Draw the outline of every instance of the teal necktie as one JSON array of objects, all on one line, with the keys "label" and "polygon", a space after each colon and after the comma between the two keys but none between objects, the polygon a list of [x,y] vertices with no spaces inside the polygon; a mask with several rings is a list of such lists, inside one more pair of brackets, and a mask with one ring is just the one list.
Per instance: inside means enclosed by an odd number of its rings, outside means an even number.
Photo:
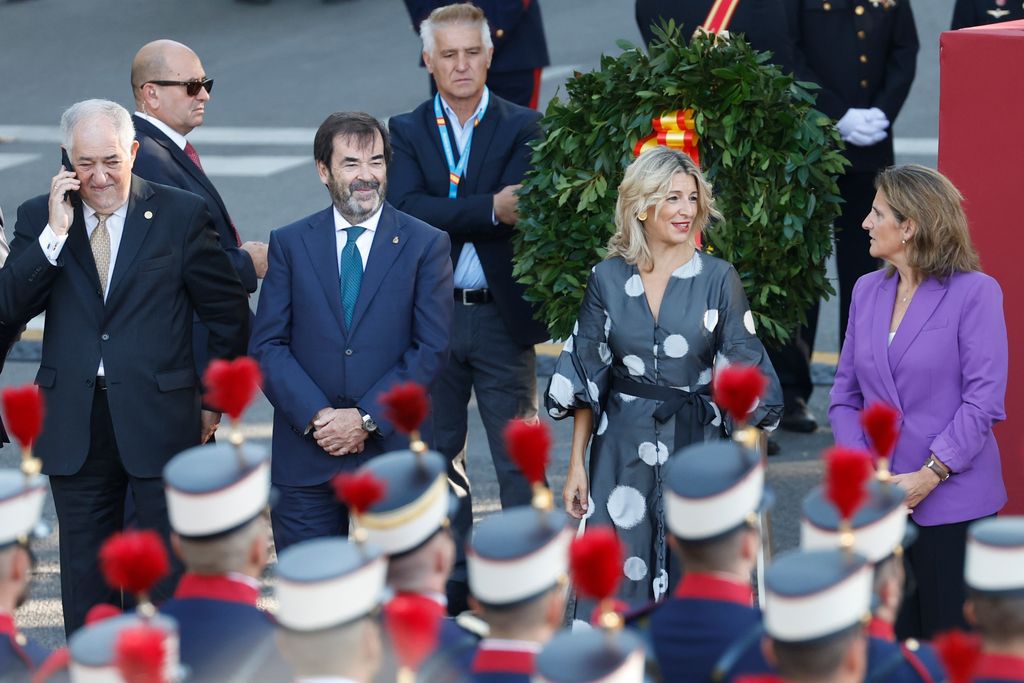
[{"label": "teal necktie", "polygon": [[347,235],[347,240],[340,257],[340,272],[341,300],[344,312],[346,328],[350,327],[359,293],[363,271],[363,262],[355,242],[367,228],[355,226],[344,229]]}]

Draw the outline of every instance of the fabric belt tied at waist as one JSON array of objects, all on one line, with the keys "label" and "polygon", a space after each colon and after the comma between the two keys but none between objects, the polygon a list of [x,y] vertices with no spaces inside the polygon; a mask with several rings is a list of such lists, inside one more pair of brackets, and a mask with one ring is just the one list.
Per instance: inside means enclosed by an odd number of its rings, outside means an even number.
[{"label": "fabric belt tied at waist", "polygon": [[708,402],[708,394],[704,392],[693,392],[666,386],[639,382],[620,377],[612,376],[611,388],[621,393],[662,402],[652,415],[657,423],[663,424],[671,417],[676,416],[674,435],[674,448],[678,449],[690,444],[704,441],[704,427],[712,423],[715,415]]}]

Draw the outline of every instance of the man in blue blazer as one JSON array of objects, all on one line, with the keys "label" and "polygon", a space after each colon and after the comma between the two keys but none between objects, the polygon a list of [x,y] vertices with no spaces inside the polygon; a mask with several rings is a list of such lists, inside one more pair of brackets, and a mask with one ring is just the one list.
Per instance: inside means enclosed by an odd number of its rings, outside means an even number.
[{"label": "man in blue blazer", "polygon": [[374,117],[363,113],[334,113],[321,124],[314,141],[314,155],[319,175],[331,194],[334,205],[271,233],[268,271],[262,289],[249,350],[259,362],[264,375],[264,391],[274,407],[272,480],[280,495],[271,514],[277,551],[305,539],[348,533],[347,510],[335,499],[330,481],[338,472],[354,470],[376,454],[407,447],[408,440],[387,421],[378,397],[398,383],[412,381],[431,387],[447,362],[453,305],[449,236],[384,202],[391,148],[387,131]]},{"label": "man in blue blazer", "polygon": [[[470,488],[465,469],[468,401],[474,391],[488,438],[503,507],[530,504],[532,488],[506,453],[501,432],[511,418],[535,419],[537,410],[535,344],[549,338],[545,326],[534,318],[535,309],[523,299],[523,288],[512,278],[512,238],[518,218],[518,188],[531,164],[529,142],[541,136],[538,113],[495,96],[485,85],[492,52],[488,23],[479,7],[465,2],[436,9],[420,26],[424,47],[423,57],[438,86],[438,95],[406,114],[389,119],[396,162],[389,167],[389,198],[398,208],[446,231],[452,240],[451,259],[454,265],[455,309],[450,362],[433,392],[437,433],[433,446],[450,460],[449,477],[463,498],[453,524],[457,537],[466,535],[472,522]],[[460,554],[449,591],[449,608],[453,614],[465,607],[465,569]]]},{"label": "man in blue blazer", "polygon": [[[190,48],[178,42],[164,39],[148,43],[139,50],[132,62],[131,79],[136,111],[132,117],[139,146],[133,173],[144,179],[189,191],[203,198],[209,210],[219,241],[247,292],[254,293],[267,268],[267,244],[260,242],[242,242],[223,200],[202,167],[198,153],[185,136],[202,124],[214,81],[208,78],[198,57]],[[196,324],[193,329],[197,368],[201,374],[208,361],[204,350],[209,331],[201,324]]]}]

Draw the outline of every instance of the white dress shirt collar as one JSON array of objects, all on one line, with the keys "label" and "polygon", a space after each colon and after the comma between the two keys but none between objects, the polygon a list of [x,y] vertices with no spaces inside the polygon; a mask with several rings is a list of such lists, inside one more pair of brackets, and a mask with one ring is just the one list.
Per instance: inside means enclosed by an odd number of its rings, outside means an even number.
[{"label": "white dress shirt collar", "polygon": [[357,226],[365,228],[368,232],[373,233],[377,228],[383,208],[383,202],[375,213],[362,222],[357,224],[353,224],[343,217],[338,210],[337,207],[333,207],[334,222],[336,231],[341,231],[349,227]]},{"label": "white dress shirt collar", "polygon": [[472,130],[474,120],[486,110],[489,102],[489,89],[485,87],[482,97],[477,109],[471,117],[467,120],[465,125],[461,124],[458,117],[452,108],[442,96],[441,100],[443,108],[448,117],[457,145],[460,155],[465,145],[466,139],[470,130]]},{"label": "white dress shirt collar", "polygon": [[136,111],[135,115],[151,123],[171,139],[180,149],[184,150],[187,143],[186,137],[172,129],[163,122],[156,118],[148,115],[142,112]]}]

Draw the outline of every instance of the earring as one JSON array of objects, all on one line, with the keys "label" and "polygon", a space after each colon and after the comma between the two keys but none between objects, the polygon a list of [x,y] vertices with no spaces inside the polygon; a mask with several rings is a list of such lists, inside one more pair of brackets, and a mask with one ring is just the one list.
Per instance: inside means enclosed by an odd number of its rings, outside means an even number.
[{"label": "earring", "polygon": [[901,242],[904,246],[907,242],[907,240],[906,239],[902,239]]},{"label": "earring", "polygon": [[648,217],[648,214],[646,210],[644,210],[637,215],[637,218],[641,221],[646,221]]}]

